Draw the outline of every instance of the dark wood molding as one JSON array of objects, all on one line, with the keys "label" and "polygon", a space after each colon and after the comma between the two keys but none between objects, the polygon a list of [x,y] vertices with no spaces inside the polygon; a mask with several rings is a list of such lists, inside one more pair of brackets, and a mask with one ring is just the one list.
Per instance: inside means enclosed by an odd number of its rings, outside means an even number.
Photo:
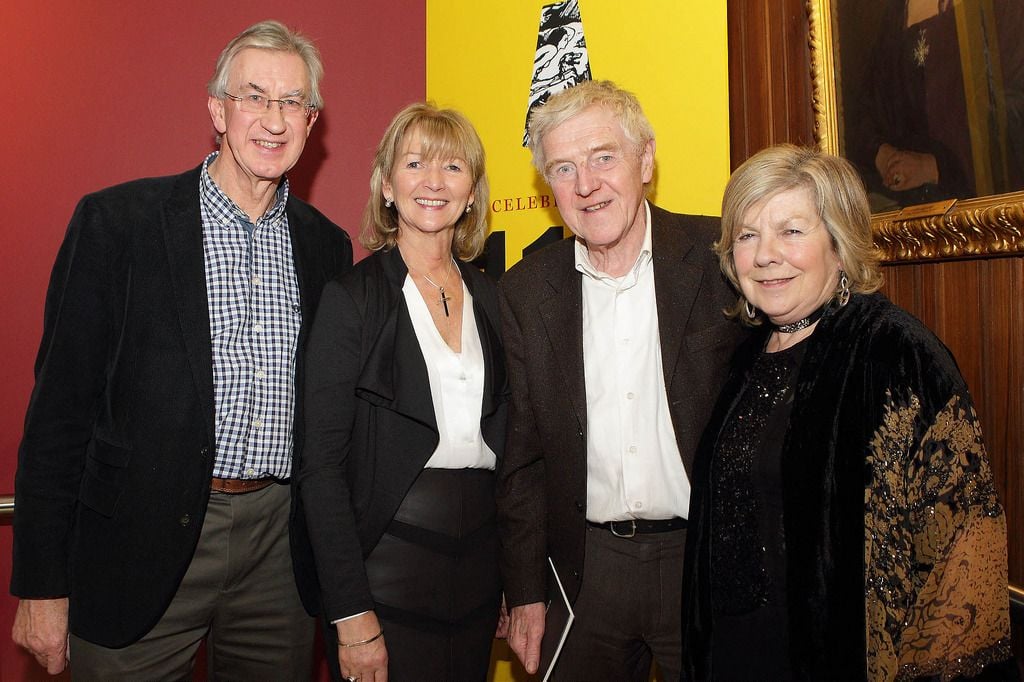
[{"label": "dark wood molding", "polygon": [[804,0],[727,0],[730,109],[730,148],[731,167],[735,168],[758,150],[783,142],[814,144],[814,119],[809,105],[811,94],[810,54],[808,47],[808,19]]}]

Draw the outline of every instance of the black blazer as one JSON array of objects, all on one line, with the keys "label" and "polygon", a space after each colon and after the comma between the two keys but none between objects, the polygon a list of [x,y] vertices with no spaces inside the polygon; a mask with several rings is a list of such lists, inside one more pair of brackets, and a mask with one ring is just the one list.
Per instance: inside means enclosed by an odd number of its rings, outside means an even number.
[{"label": "black blazer", "polygon": [[[518,263],[500,282],[503,326],[512,390],[508,442],[499,475],[498,507],[506,601],[510,607],[545,600],[547,556],[551,555],[570,601],[575,599],[582,581],[587,495],[586,429],[588,421],[583,352],[582,276],[574,267],[574,239],[551,245]],[[697,442],[726,374],[730,355],[745,333],[736,323],[728,322],[721,311],[737,299],[722,274],[710,244],[718,237],[718,219],[673,214],[651,205],[652,249],[663,370],[673,425],[686,473],[690,477]]]},{"label": "black blazer", "polygon": [[[138,180],[85,196],[77,207],[56,260],[47,294],[43,336],[35,367],[36,381],[29,405],[16,478],[12,594],[25,598],[70,596],[70,629],[78,636],[110,648],[135,642],[158,621],[173,597],[194,553],[207,507],[214,456],[214,398],[211,345],[199,198],[200,168],[175,176]],[[351,267],[352,252],[348,236],[308,204],[290,196],[287,211],[302,308],[297,363],[325,281]],[[309,604],[311,569],[303,527],[293,528],[292,539],[297,581]],[[301,402],[296,403],[296,424],[301,423]],[[295,451],[301,447],[301,434],[296,432]],[[293,522],[302,519],[293,507]]]},{"label": "black blazer", "polygon": [[[305,507],[327,619],[334,620],[374,608],[362,561],[376,545],[408,491],[436,448],[439,438],[426,366],[401,289],[408,271],[397,248],[371,255],[346,275],[326,285],[309,342],[306,378],[306,442],[300,472],[300,495]],[[493,283],[473,266],[459,262],[459,270],[473,298],[474,315],[482,346],[485,374],[481,419],[482,436],[500,460],[504,449],[508,394],[496,293]]]}]

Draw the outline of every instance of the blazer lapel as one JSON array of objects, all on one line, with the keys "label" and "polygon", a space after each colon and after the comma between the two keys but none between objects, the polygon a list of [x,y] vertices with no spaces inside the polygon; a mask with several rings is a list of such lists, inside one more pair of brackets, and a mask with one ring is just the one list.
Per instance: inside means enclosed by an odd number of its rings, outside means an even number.
[{"label": "blazer lapel", "polygon": [[297,212],[296,204],[289,199],[286,209],[293,260],[299,290],[302,322],[298,347],[301,352],[306,331],[310,328],[316,312],[314,302],[318,300],[320,292],[313,289],[317,286],[322,287],[327,280],[324,274],[314,271],[313,264],[321,262],[314,251],[319,246],[313,239],[303,238],[299,233],[306,221]]},{"label": "blazer lapel", "polygon": [[215,417],[211,339],[199,197],[199,169],[181,175],[171,195],[163,207],[163,234],[168,257],[170,278],[177,303],[181,329],[195,384],[211,439],[215,433]]},{"label": "blazer lapel", "polygon": [[553,353],[556,358],[562,380],[574,411],[581,432],[586,433],[587,415],[582,332],[582,286],[579,273],[575,269],[572,257],[573,251],[569,250],[569,259],[547,279],[547,285],[550,289],[550,297],[538,304],[539,312],[543,321]]},{"label": "blazer lapel", "polygon": [[[667,224],[663,211],[652,205],[652,249],[661,351],[666,390],[671,391],[676,367],[685,341],[687,324],[704,275],[703,268],[683,261],[694,246],[693,239],[682,226]],[[670,404],[673,398],[670,394]]]},{"label": "blazer lapel", "polygon": [[499,333],[485,307],[482,295],[474,291],[474,276],[480,276],[468,270],[474,266],[457,261],[465,283],[473,299],[474,318],[480,340],[485,371],[481,414],[482,421],[491,416],[498,409],[499,405],[507,401],[509,392],[501,342]]},{"label": "blazer lapel", "polygon": [[436,433],[438,429],[433,407],[426,364],[416,336],[402,290],[407,270],[397,248],[370,257],[379,258],[388,283],[385,317],[373,346],[370,350],[356,386],[356,393],[368,402],[386,407],[427,426]]}]

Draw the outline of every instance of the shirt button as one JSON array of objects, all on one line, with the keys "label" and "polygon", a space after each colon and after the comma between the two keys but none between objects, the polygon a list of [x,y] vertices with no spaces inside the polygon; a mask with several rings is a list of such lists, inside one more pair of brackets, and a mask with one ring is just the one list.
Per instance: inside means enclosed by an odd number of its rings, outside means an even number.
[{"label": "shirt button", "polygon": [[634,454],[637,452],[637,448],[635,445],[628,447],[628,452],[632,454]]},{"label": "shirt button", "polygon": [[635,510],[636,509],[639,510],[643,508],[643,503],[639,501],[635,501],[633,506]]},{"label": "shirt button", "polygon": [[261,278],[258,276],[253,276],[251,279],[251,283],[254,285],[260,285],[261,283]]},{"label": "shirt button", "polygon": [[261,379],[265,378],[265,374],[263,370],[258,370],[255,372],[255,376],[257,379]]},{"label": "shirt button", "polygon": [[260,419],[254,419],[252,422],[252,426],[256,428],[261,428],[263,425],[263,421]]},{"label": "shirt button", "polygon": [[259,333],[263,331],[263,325],[258,323],[253,325],[253,331]]},{"label": "shirt button", "polygon": [[186,513],[179,518],[179,523],[182,527],[186,527],[190,524],[191,520],[190,515]]},{"label": "shirt button", "polygon": [[250,468],[246,470],[246,474],[251,477],[255,475],[255,470],[251,468]]},{"label": "shirt button", "polygon": [[626,394],[626,398],[631,401],[634,397],[634,393],[632,392],[627,392]]}]

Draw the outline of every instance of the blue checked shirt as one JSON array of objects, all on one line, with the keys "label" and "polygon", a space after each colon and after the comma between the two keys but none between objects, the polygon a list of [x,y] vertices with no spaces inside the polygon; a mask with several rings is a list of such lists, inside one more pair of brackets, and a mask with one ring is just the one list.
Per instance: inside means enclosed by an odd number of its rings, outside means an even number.
[{"label": "blue checked shirt", "polygon": [[216,451],[213,476],[227,478],[289,477],[291,472],[295,386],[294,379],[296,347],[301,321],[300,299],[285,208],[288,195],[287,179],[280,184],[274,205],[253,225],[243,211],[215,184],[207,169],[217,155],[216,151],[205,159],[201,175],[200,199],[206,281],[211,332],[216,424]]}]

